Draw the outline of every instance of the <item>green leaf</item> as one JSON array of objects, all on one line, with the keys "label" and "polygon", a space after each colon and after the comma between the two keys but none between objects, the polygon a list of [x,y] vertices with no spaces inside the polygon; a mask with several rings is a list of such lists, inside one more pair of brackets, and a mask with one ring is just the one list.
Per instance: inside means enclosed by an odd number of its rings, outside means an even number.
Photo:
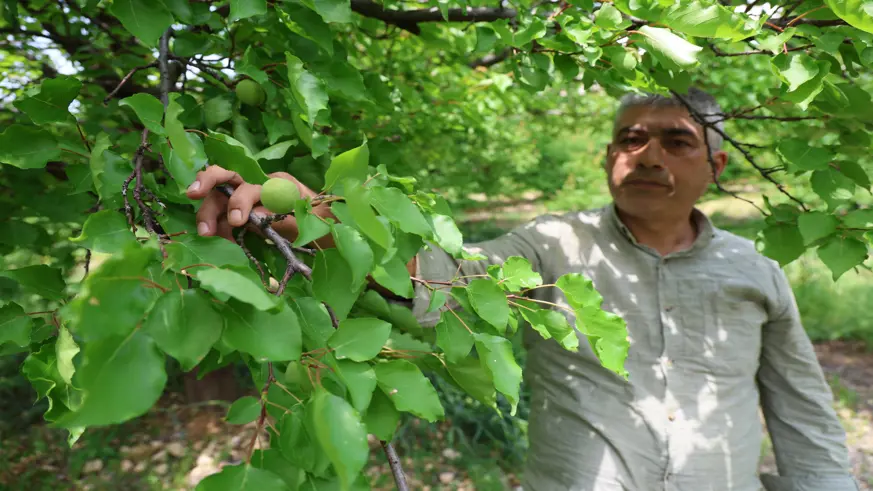
[{"label": "green leaf", "polygon": [[831,167],[822,170],[818,170],[813,173],[810,179],[813,191],[825,200],[832,209],[845,202],[852,200],[854,196],[855,183],[843,174]]},{"label": "green leaf", "polygon": [[295,204],[295,218],[297,222],[298,230],[298,237],[292,244],[296,246],[303,246],[312,242],[330,233],[331,233],[331,226],[313,213],[311,204],[303,200],[298,200]]},{"label": "green leaf", "polygon": [[[238,245],[220,237],[205,237],[197,235],[187,234],[164,246],[167,252],[167,259],[164,267],[182,269],[194,265],[210,265],[214,267],[231,266],[245,267],[249,264],[249,260]],[[201,268],[210,266],[197,266]]]},{"label": "green leaf", "polygon": [[283,158],[286,154],[289,148],[296,145],[299,141],[295,140],[290,140],[278,143],[260,151],[253,157],[257,160],[278,160]]},{"label": "green leaf", "polygon": [[534,272],[529,261],[519,256],[511,256],[506,260],[502,266],[502,275],[501,282],[511,291],[518,291],[525,289],[533,288],[542,285],[542,278],[539,273]]},{"label": "green leaf", "polygon": [[159,38],[174,21],[172,14],[167,10],[163,3],[150,0],[114,0],[109,8],[109,12],[118,19],[125,28],[147,46],[153,48],[157,46]]},{"label": "green leaf", "polygon": [[81,406],[58,421],[58,425],[67,428],[82,426],[97,426],[119,424],[145,414],[157,401],[163,392],[167,379],[164,356],[160,353],[153,340],[141,331],[133,331],[126,336],[105,337],[85,344],[82,353],[82,363],[75,375],[76,385],[84,391]]},{"label": "green leaf", "polygon": [[293,309],[284,305],[278,312],[272,311],[268,312],[257,309],[246,303],[230,300],[224,306],[221,312],[225,322],[225,329],[221,339],[231,348],[249,354],[259,361],[284,361],[299,360],[302,350],[302,340],[300,323]]},{"label": "green leaf", "polygon": [[[314,42],[331,56],[334,54],[333,43],[333,32],[328,24],[324,22],[320,16],[313,11],[301,5],[297,5],[292,3],[285,3],[282,7],[276,10],[280,20],[290,31]],[[329,82],[327,86],[332,86]]]},{"label": "green leaf", "polygon": [[467,357],[472,349],[474,341],[473,333],[462,322],[457,315],[449,311],[442,312],[440,320],[436,326],[437,345],[445,352],[446,360],[450,363],[456,363]]},{"label": "green leaf", "polygon": [[805,83],[814,79],[819,72],[819,66],[815,59],[808,55],[802,54],[781,54],[773,59],[773,63],[782,78],[788,85],[788,91],[791,92],[796,90]]},{"label": "green leaf", "polygon": [[324,191],[330,190],[337,184],[348,179],[353,179],[362,182],[366,180],[368,175],[369,155],[369,149],[366,139],[360,146],[342,153],[332,159],[329,167],[326,172],[325,177]]},{"label": "green leaf", "polygon": [[852,26],[856,28],[869,33],[873,33],[873,4],[868,0],[824,0],[829,8],[838,16]]},{"label": "green leaf", "polygon": [[152,337],[163,351],[179,361],[183,371],[188,372],[201,362],[221,336],[224,320],[214,307],[210,298],[202,291],[191,289],[173,290],[162,295],[156,302],[143,325],[143,329]]},{"label": "green leaf", "polygon": [[617,29],[622,23],[623,19],[621,14],[615,7],[605,2],[595,13],[595,24],[605,29]]},{"label": "green leaf", "polygon": [[158,135],[165,136],[166,131],[162,124],[164,109],[163,104],[155,97],[146,93],[138,93],[119,101],[119,106],[126,106],[131,107],[136,114],[142,124],[150,131]]},{"label": "green leaf", "polygon": [[328,97],[326,84],[322,80],[305,69],[301,60],[289,52],[285,52],[289,83],[292,85],[290,90],[303,112],[310,127],[314,125],[319,112],[328,108]]},{"label": "green leaf", "polygon": [[131,246],[107,259],[97,268],[91,271],[84,281],[81,291],[69,305],[72,322],[72,331],[87,340],[103,338],[107,336],[125,336],[135,329],[153,301],[156,292],[149,281],[147,268],[150,262],[156,259],[156,250]]},{"label": "green leaf", "polygon": [[774,224],[763,229],[764,255],[778,262],[780,266],[784,266],[792,262],[803,254],[806,249],[803,236],[797,226],[786,223]]},{"label": "green leaf", "polygon": [[[183,132],[183,143],[178,145],[174,143],[172,147],[168,145],[163,148],[162,155],[167,169],[176,183],[177,187],[180,192],[184,192],[187,188],[196,178],[197,172],[204,168],[208,163],[207,158],[203,144],[198,135],[194,133]],[[190,153],[186,156],[182,155],[183,150]]]},{"label": "green leaf", "polygon": [[56,160],[60,158],[61,151],[55,138],[50,132],[36,127],[14,124],[8,126],[0,135],[0,162],[22,169],[29,169],[44,168],[48,161]]},{"label": "green leaf", "polygon": [[800,139],[788,139],[780,143],[777,148],[777,152],[785,161],[789,163],[798,170],[811,171],[827,168],[829,163],[835,158],[834,154],[828,150],[823,148],[810,146],[809,141]]},{"label": "green leaf", "polygon": [[470,357],[466,357],[456,362],[449,362],[446,367],[453,380],[465,391],[475,399],[490,407],[496,408],[496,393],[491,373],[489,369],[478,359]]},{"label": "green leaf", "polygon": [[544,339],[554,338],[563,348],[572,351],[577,351],[579,343],[578,336],[563,314],[554,310],[540,308],[533,302],[525,300],[520,300],[517,302],[521,305],[518,309],[522,316],[531,326],[535,330],[540,333]]},{"label": "green leaf", "polygon": [[325,22],[332,23],[351,23],[353,19],[350,2],[346,0],[312,0],[311,6],[307,1],[307,6],[309,6],[323,18]]},{"label": "green leaf", "polygon": [[385,393],[399,411],[406,411],[425,420],[432,422],[444,417],[444,409],[432,384],[421,372],[417,366],[405,360],[394,360],[376,364],[374,368],[380,389]]},{"label": "green leaf", "polygon": [[226,95],[221,95],[207,100],[203,105],[204,118],[207,128],[213,129],[220,124],[231,119],[234,114],[233,104]]},{"label": "green leaf", "polygon": [[695,66],[698,62],[697,58],[702,48],[689,42],[665,28],[652,27],[648,25],[644,25],[639,28],[639,33],[644,36],[646,45],[662,60],[669,61],[681,68],[689,68]]},{"label": "green leaf", "polygon": [[89,215],[83,226],[82,231],[79,236],[70,239],[70,241],[94,252],[111,254],[119,252],[129,246],[136,243],[136,238],[123,214],[111,209],[104,209]]},{"label": "green leaf", "polygon": [[505,395],[511,406],[511,416],[516,414],[519,397],[519,390],[522,378],[522,370],[514,358],[510,341],[502,337],[487,334],[475,333],[475,344],[482,364],[491,374],[496,390]]},{"label": "green leaf", "polygon": [[431,292],[430,300],[428,307],[426,311],[428,313],[434,312],[438,310],[444,306],[448,298],[448,296],[444,291],[440,290],[436,290]]},{"label": "green leaf", "polygon": [[439,246],[448,253],[453,256],[457,256],[462,253],[463,241],[463,236],[454,221],[449,216],[438,214],[434,214],[427,217],[431,219],[432,228],[434,233],[434,239]]},{"label": "green leaf", "polygon": [[853,210],[847,213],[843,218],[843,222],[844,226],[851,228],[868,229],[873,228],[873,209],[860,209],[856,210]]},{"label": "green leaf", "polygon": [[80,348],[75,342],[71,334],[64,326],[60,326],[58,333],[58,337],[55,345],[58,373],[67,385],[72,385],[72,378],[75,372],[75,368],[73,362],[73,358],[80,352]]},{"label": "green leaf", "polygon": [[198,270],[195,276],[200,283],[202,287],[216,295],[227,295],[252,305],[259,310],[270,310],[281,303],[277,297],[269,294],[262,285],[254,282],[238,272],[229,269],[211,268],[206,268]]},{"label": "green leaf", "polygon": [[261,410],[261,400],[252,396],[245,396],[236,400],[229,408],[225,419],[229,424],[244,425],[250,423],[256,420],[260,414]]},{"label": "green leaf", "polygon": [[319,300],[326,303],[333,309],[339,321],[345,318],[358,297],[363,286],[355,290],[352,289],[353,285],[352,273],[348,264],[336,249],[326,249],[317,252],[314,261],[312,275],[312,287],[315,297]]},{"label": "green leaf", "polygon": [[262,119],[268,134],[268,141],[270,145],[275,144],[281,137],[295,135],[295,130],[292,122],[267,112],[262,112]]},{"label": "green leaf", "polygon": [[393,245],[394,239],[388,226],[378,219],[369,202],[367,189],[359,185],[351,185],[352,181],[346,181],[345,190],[345,196],[349,211],[357,227],[374,242],[385,250],[389,250]]},{"label": "green leaf", "polygon": [[351,399],[353,407],[357,410],[363,412],[369,405],[374,392],[377,386],[377,382],[375,372],[369,364],[365,363],[360,363],[348,360],[341,360],[337,362],[338,373],[348,389]]},{"label": "green leaf", "polygon": [[12,343],[17,346],[21,347],[25,347],[29,345],[31,341],[30,337],[32,324],[32,319],[27,315],[22,307],[14,303],[10,303],[0,307],[0,347],[7,343]]},{"label": "green leaf", "polygon": [[334,355],[339,359],[349,359],[360,362],[369,360],[377,356],[388,339],[392,326],[387,322],[374,318],[354,318],[341,321],[338,328],[328,341],[328,345],[334,349]]},{"label": "green leaf", "polygon": [[414,290],[407,266],[396,256],[383,264],[375,266],[372,271],[372,277],[379,285],[383,286],[400,297],[411,299],[414,295]]},{"label": "green leaf", "polygon": [[330,460],[339,477],[342,484],[342,489],[348,489],[367,463],[369,452],[366,429],[358,413],[346,400],[336,396],[325,390],[319,390],[313,398],[310,414],[312,418],[315,437],[319,444]]},{"label": "green leaf", "polygon": [[852,161],[841,161],[836,165],[841,173],[849,178],[862,188],[870,190],[871,185],[871,180],[862,166],[856,162]]},{"label": "green leaf", "polygon": [[0,271],[0,275],[16,281],[21,286],[23,290],[30,293],[34,293],[46,299],[55,300],[64,300],[66,285],[60,270],[46,265],[33,265],[10,270]]},{"label": "green leaf", "polygon": [[228,19],[229,22],[233,22],[250,17],[255,16],[262,15],[267,13],[267,4],[266,0],[230,0],[230,15]]},{"label": "green leaf", "polygon": [[66,122],[73,120],[68,108],[81,90],[82,84],[76,77],[60,75],[53,78],[47,78],[36,88],[26,93],[25,97],[14,100],[13,105],[18,109],[23,112],[37,125]]},{"label": "green leaf", "polygon": [[[197,135],[187,133],[178,118],[184,113],[184,108],[176,100],[181,96],[177,93],[173,93],[169,95],[169,102],[164,119],[164,128],[172,145],[173,151],[185,165],[188,169],[193,170],[197,169],[201,154],[204,161],[205,155],[202,144]],[[181,185],[186,187],[191,182],[182,182]],[[179,179],[175,174],[174,178]]]},{"label": "green leaf", "polygon": [[374,392],[371,400],[363,416],[363,420],[367,428],[368,433],[372,434],[383,441],[391,441],[400,419],[400,413],[385,393],[380,390]]},{"label": "green leaf", "polygon": [[798,224],[800,232],[804,239],[804,244],[808,245],[824,237],[831,235],[836,231],[839,224],[839,220],[834,215],[823,212],[810,212],[802,214],[798,218]]},{"label": "green leaf", "polygon": [[470,303],[476,313],[500,332],[505,332],[509,317],[510,311],[507,299],[504,293],[500,288],[493,280],[489,279],[480,278],[471,281],[467,288],[467,292]]},{"label": "green leaf", "polygon": [[418,207],[409,199],[407,195],[397,188],[391,187],[375,187],[370,190],[370,202],[379,213],[392,221],[403,231],[425,237],[430,236],[431,228]]},{"label": "green leaf", "polygon": [[211,164],[217,165],[229,170],[237,172],[242,177],[244,181],[250,184],[263,184],[268,178],[248,148],[236,139],[222,133],[211,132],[205,143],[205,150]]},{"label": "green leaf", "polygon": [[219,472],[208,476],[197,484],[196,491],[291,491],[285,482],[277,475],[266,470],[257,468],[247,463],[223,466]]},{"label": "green leaf", "polygon": [[753,21],[749,18],[743,16],[716,2],[700,1],[685,1],[674,3],[663,12],[663,22],[672,29],[696,37],[704,37],[725,39],[733,41],[739,41],[749,37],[757,32]]},{"label": "green leaf", "polygon": [[834,282],[838,280],[842,275],[851,269],[862,264],[866,259],[868,255],[868,248],[864,243],[856,239],[849,237],[834,237],[825,244],[818,248],[817,252],[820,259],[832,272]]},{"label": "green leaf", "polygon": [[373,252],[369,244],[366,240],[358,231],[351,227],[340,223],[332,225],[333,236],[338,250],[348,263],[352,273],[353,280],[353,284],[356,288],[364,283],[374,264],[374,257]]}]

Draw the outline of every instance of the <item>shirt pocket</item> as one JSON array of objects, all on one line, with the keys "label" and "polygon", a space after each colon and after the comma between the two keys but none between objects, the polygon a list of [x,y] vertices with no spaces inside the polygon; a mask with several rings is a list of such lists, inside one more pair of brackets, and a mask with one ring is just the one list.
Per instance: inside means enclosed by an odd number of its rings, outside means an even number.
[{"label": "shirt pocket", "polygon": [[687,337],[686,354],[703,370],[717,374],[739,376],[753,375],[757,372],[761,347],[763,325],[767,318],[760,291],[752,284],[739,280],[714,277],[696,281],[697,292],[689,301],[689,313],[685,323]]}]

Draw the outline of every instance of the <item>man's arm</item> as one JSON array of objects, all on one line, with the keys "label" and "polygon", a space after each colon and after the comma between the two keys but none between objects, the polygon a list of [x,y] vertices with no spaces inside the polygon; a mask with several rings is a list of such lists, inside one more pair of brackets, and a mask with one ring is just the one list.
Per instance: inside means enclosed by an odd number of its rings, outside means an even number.
[{"label": "man's arm", "polygon": [[850,472],[845,431],[832,406],[833,395],[817,359],[811,342],[802,325],[796,301],[784,272],[775,265],[776,284],[779,301],[770,320],[764,327],[760,369],[758,375],[762,409],[773,444],[779,475],[761,475],[763,484],[768,491],[857,491],[858,487]]}]

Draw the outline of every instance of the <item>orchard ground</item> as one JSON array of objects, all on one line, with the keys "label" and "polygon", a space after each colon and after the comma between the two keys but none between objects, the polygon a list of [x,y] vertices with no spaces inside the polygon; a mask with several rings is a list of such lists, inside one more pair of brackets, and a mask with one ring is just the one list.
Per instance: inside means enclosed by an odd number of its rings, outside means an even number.
[{"label": "orchard ground", "polygon": [[[38,424],[25,428],[0,428],[0,489],[35,491],[61,489],[187,490],[226,463],[239,463],[254,435],[254,425],[236,426],[222,421],[229,403],[181,404],[179,394],[169,389],[159,405],[145,416],[113,428],[88,430],[72,449],[67,449],[63,433]],[[834,284],[829,272],[810,252],[786,268],[797,296],[806,327],[815,344],[819,359],[834,391],[834,404],[848,433],[852,466],[863,490],[873,490],[873,320],[854,304],[873,304],[873,272],[849,273]],[[428,425],[407,419],[395,442],[402,456],[412,489],[449,490],[502,490],[515,488],[524,450],[524,418],[506,419],[494,418],[480,408],[471,408],[465,401],[448,398],[447,423]],[[485,239],[548,210],[550,206],[532,194],[520,200],[508,200],[495,208],[491,199],[484,208],[471,207],[457,214],[467,240]],[[735,198],[727,197],[708,201],[701,207],[721,226],[749,238],[755,234],[760,216],[755,208]],[[394,490],[393,478],[381,451],[374,451],[367,471],[374,490]],[[761,470],[776,471],[769,441],[764,441],[761,459]],[[8,376],[17,371],[4,368],[0,378],[0,388],[17,383]],[[378,450],[378,442],[371,442],[372,447]],[[756,194],[751,190],[745,198]]]}]

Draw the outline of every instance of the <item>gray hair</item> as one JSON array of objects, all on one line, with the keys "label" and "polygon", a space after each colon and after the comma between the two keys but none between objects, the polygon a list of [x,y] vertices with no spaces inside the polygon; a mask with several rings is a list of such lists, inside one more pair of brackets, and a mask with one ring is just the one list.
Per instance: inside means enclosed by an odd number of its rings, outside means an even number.
[{"label": "gray hair", "polygon": [[[620,99],[620,104],[616,113],[614,125],[618,125],[618,120],[627,109],[634,106],[681,107],[687,109],[689,105],[692,109],[691,114],[695,113],[701,119],[724,132],[724,122],[725,116],[721,107],[713,96],[699,89],[691,87],[686,94],[680,95],[684,102],[673,95],[667,96],[657,94],[632,92],[625,95]],[[705,129],[709,146],[711,151],[719,150],[723,143],[723,137],[711,128],[707,127]]]}]

